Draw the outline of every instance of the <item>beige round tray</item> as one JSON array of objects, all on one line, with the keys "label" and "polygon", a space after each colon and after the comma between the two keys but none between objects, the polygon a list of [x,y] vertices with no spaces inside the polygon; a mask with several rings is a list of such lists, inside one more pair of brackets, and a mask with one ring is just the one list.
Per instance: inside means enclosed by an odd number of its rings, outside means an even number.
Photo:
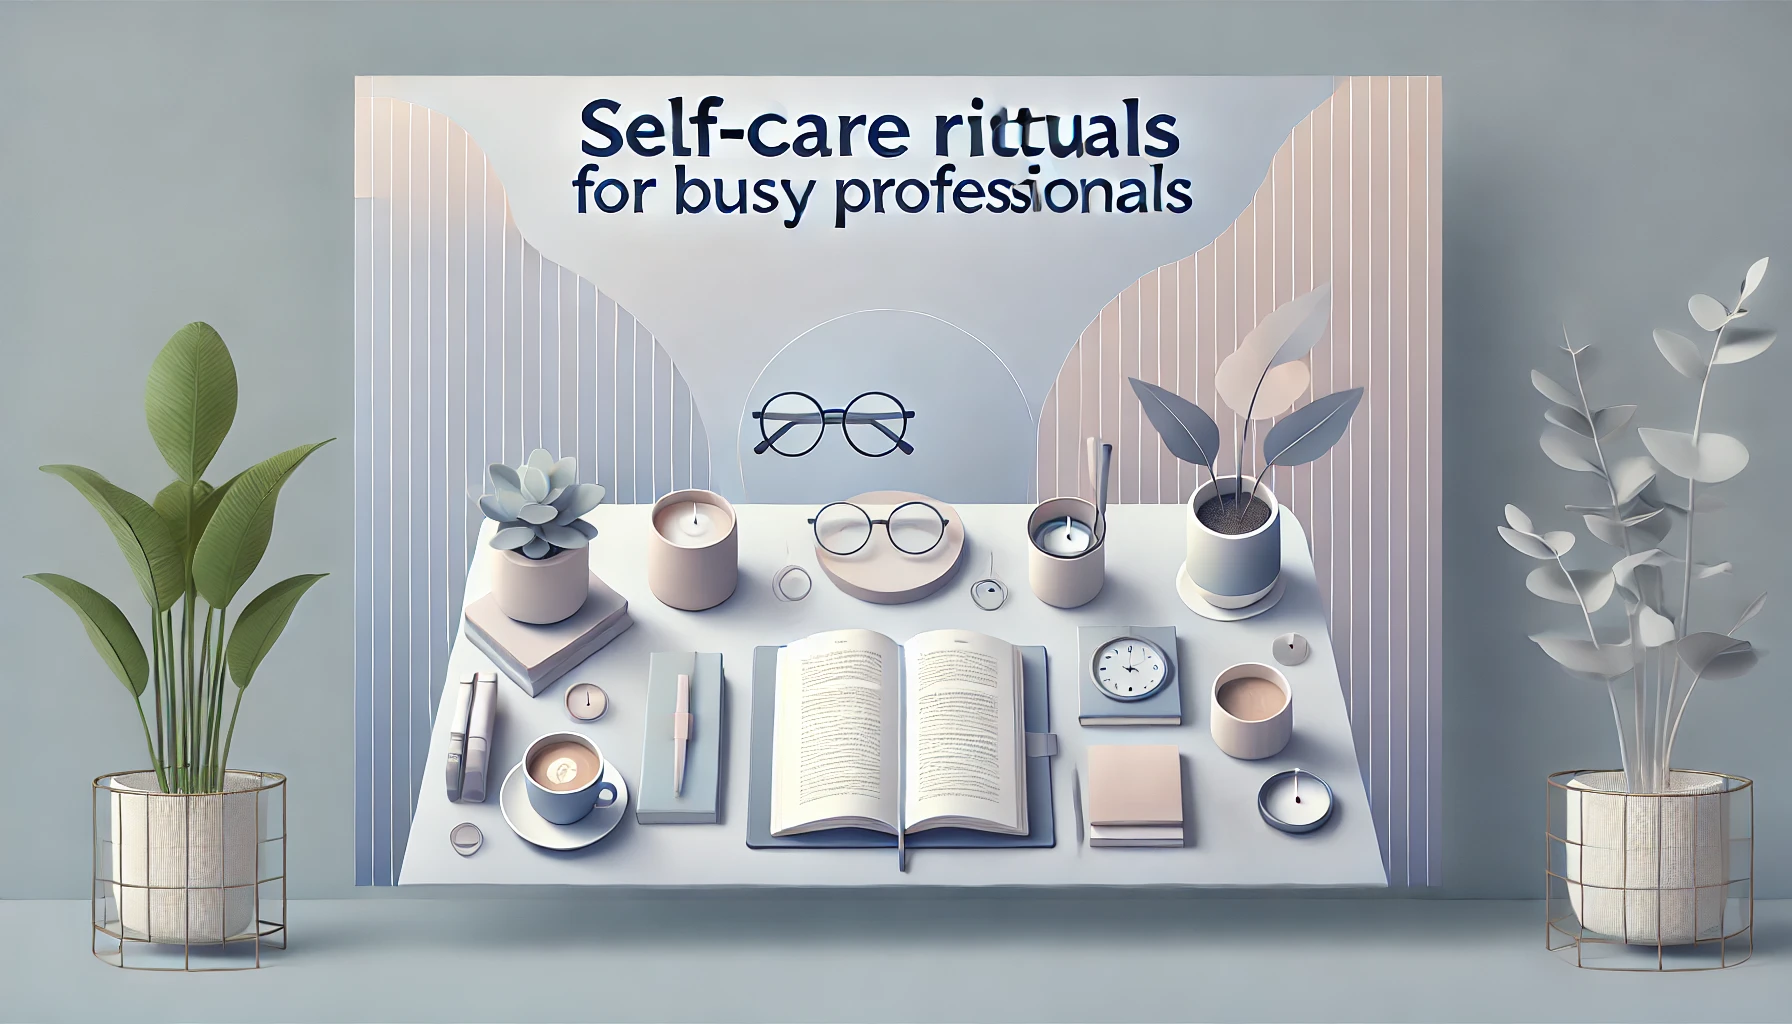
[{"label": "beige round tray", "polygon": [[884,526],[875,526],[870,539],[862,550],[847,556],[836,555],[815,544],[815,553],[820,567],[840,590],[864,602],[883,604],[901,604],[923,599],[947,584],[958,570],[965,548],[965,535],[961,519],[954,508],[947,503],[915,493],[899,491],[873,491],[845,499],[861,507],[875,519],[885,518],[897,505],[918,500],[934,506],[946,521],[944,537],[932,551],[916,557],[895,549]]}]

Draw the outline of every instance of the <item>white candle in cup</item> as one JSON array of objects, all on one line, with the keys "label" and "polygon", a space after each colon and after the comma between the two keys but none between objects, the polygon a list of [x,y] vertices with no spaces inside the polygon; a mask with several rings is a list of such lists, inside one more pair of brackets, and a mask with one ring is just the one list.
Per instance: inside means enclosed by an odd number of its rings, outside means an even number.
[{"label": "white candle in cup", "polygon": [[1297,769],[1275,775],[1265,783],[1259,795],[1259,809],[1267,823],[1283,831],[1299,833],[1315,830],[1326,822],[1333,812],[1334,798],[1329,786],[1316,776]]},{"label": "white candle in cup", "polygon": [[1033,541],[1041,551],[1062,557],[1074,557],[1086,553],[1093,545],[1093,532],[1088,524],[1068,516],[1058,519],[1053,519],[1040,526],[1034,535]]},{"label": "white candle in cup", "polygon": [[684,501],[662,507],[654,516],[654,529],[668,542],[681,547],[705,547],[728,535],[733,526],[733,516],[726,510],[714,504],[701,501]]}]

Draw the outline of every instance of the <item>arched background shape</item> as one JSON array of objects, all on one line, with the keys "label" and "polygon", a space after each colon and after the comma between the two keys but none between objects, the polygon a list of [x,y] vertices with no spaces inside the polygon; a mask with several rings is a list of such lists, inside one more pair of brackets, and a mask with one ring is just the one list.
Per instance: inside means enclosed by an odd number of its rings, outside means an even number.
[{"label": "arched background shape", "polygon": [[1080,468],[1081,438],[1098,433],[1116,446],[1112,501],[1184,502],[1196,487],[1195,469],[1170,457],[1145,418],[1126,378],[1137,376],[1192,399],[1221,423],[1225,450],[1236,443],[1237,418],[1216,401],[1212,382],[1216,367],[1251,327],[1278,305],[1329,281],[1335,290],[1329,332],[1308,357],[1313,380],[1308,399],[1360,384],[1367,393],[1342,444],[1313,465],[1272,471],[1272,485],[1310,537],[1361,765],[1393,883],[1429,885],[1441,864],[1441,348],[1441,79],[1410,77],[1342,78],[1336,92],[1293,130],[1251,204],[1228,230],[1201,251],[1146,275],[1105,306],[1074,345],[1040,411],[1036,470],[1039,494],[1091,494]]},{"label": "arched background shape", "polygon": [[606,487],[608,501],[645,502],[673,489],[710,485],[708,437],[681,375],[649,330],[589,282],[541,256],[517,231],[504,190],[477,142],[441,113],[402,101],[362,96],[356,103],[356,378],[355,501],[356,671],[356,884],[393,884],[398,874],[480,517],[468,495],[481,492],[489,462],[519,462],[534,446],[578,458],[582,478]]},{"label": "arched background shape", "polygon": [[[1033,417],[1010,369],[980,340],[940,318],[919,312],[883,309],[853,312],[815,326],[782,348],[756,379],[740,417],[738,455],[746,500],[758,502],[823,504],[869,490],[896,489],[915,491],[950,502],[1022,502],[1028,499],[1032,482],[1028,457],[1034,442]],[[914,413],[905,438],[915,451],[871,458],[850,447],[838,426],[829,426],[815,449],[800,458],[753,452],[762,435],[753,416],[773,394],[793,390],[809,393],[825,408],[841,408],[862,392],[877,390],[892,394]]]}]

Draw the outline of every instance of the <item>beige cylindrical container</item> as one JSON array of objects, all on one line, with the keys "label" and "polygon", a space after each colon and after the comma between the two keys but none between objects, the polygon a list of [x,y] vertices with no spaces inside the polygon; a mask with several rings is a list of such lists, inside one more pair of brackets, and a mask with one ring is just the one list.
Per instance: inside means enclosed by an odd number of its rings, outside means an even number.
[{"label": "beige cylindrical container", "polygon": [[738,529],[735,511],[727,500],[710,490],[693,489],[671,492],[655,503],[651,511],[652,529],[648,541],[647,569],[649,586],[655,597],[667,606],[688,611],[701,611],[721,604],[731,596],[738,583]]},{"label": "beige cylindrical container", "polygon": [[531,559],[514,550],[496,550],[490,568],[491,587],[500,610],[514,620],[534,624],[550,624],[562,621],[580,610],[589,595],[589,545],[580,548],[564,549],[544,559]]},{"label": "beige cylindrical container", "polygon": [[1036,596],[1049,605],[1066,609],[1079,607],[1094,599],[1102,590],[1105,579],[1105,520],[1092,502],[1076,497],[1056,497],[1035,505],[1027,521],[1029,544],[1029,583]]},{"label": "beige cylindrical container", "polygon": [[1227,668],[1217,676],[1210,695],[1210,731],[1216,746],[1231,757],[1252,760],[1270,757],[1282,751],[1291,740],[1293,722],[1292,691],[1287,679],[1278,669],[1259,663],[1242,663]]}]

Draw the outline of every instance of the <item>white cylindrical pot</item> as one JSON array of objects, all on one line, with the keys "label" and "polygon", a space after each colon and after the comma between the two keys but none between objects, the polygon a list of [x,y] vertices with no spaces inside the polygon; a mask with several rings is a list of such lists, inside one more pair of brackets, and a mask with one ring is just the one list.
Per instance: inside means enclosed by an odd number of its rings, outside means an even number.
[{"label": "white cylindrical pot", "polygon": [[568,618],[582,607],[589,594],[589,546],[563,550],[544,559],[531,559],[513,550],[494,551],[490,579],[493,594],[501,611],[514,620],[534,624],[551,624]]},{"label": "white cylindrical pot", "polygon": [[1571,906],[1585,931],[1631,943],[1654,945],[1679,945],[1722,937],[1730,871],[1730,797],[1722,777],[1700,772],[1673,771],[1665,794],[1626,794],[1623,772],[1588,772],[1569,781],[1565,788],[1565,879]]},{"label": "white cylindrical pot", "polygon": [[1230,476],[1211,480],[1196,489],[1187,506],[1187,547],[1183,571],[1204,600],[1215,607],[1225,609],[1245,608],[1266,596],[1275,585],[1281,566],[1281,508],[1272,490],[1246,475],[1242,483],[1244,493],[1252,493],[1271,508],[1268,519],[1249,533],[1234,535],[1221,534],[1202,524],[1196,512],[1217,493],[1230,496],[1237,477]]},{"label": "white cylindrical pot", "polygon": [[223,794],[162,795],[153,771],[113,776],[111,794],[111,891],[123,937],[160,943],[208,944],[253,934],[255,929],[260,777],[252,773],[227,773]]}]

